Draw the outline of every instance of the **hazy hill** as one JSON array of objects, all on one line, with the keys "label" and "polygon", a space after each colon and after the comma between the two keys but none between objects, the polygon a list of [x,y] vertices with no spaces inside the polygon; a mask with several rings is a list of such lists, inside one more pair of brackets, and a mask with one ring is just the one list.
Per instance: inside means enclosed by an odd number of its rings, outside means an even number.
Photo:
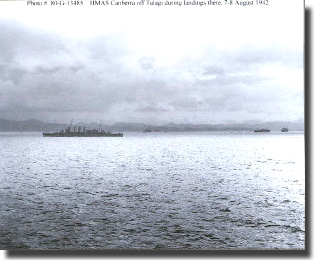
[{"label": "hazy hill", "polygon": [[66,125],[62,124],[47,123],[36,120],[31,119],[33,120],[18,121],[10,120],[0,119],[0,131],[6,132],[15,131],[55,131],[59,129],[62,129],[66,127]]},{"label": "hazy hill", "polygon": [[[252,131],[255,129],[268,128],[272,131],[280,131],[284,127],[288,127],[290,131],[304,131],[304,126],[303,121],[293,122],[284,122],[278,121],[276,122],[254,122],[239,124],[220,124],[216,125],[204,124],[179,124],[171,123],[163,125],[152,125],[141,123],[122,123],[124,122],[117,123],[111,126],[107,126],[103,124],[103,129],[110,130],[117,132],[126,132],[130,131],[139,132],[147,131],[176,132],[208,131]],[[5,131],[55,131],[66,128],[69,125],[63,124],[51,123],[47,123],[36,120],[32,120],[20,121],[0,119],[0,131],[4,132]],[[95,123],[85,124],[87,123],[79,123],[76,125],[81,125],[90,128],[98,128],[99,124]]]},{"label": "hazy hill", "polygon": [[192,124],[176,124],[172,123],[164,125],[156,126],[158,125],[135,124],[135,123],[132,124],[124,123],[115,124],[110,128],[115,131],[151,131],[178,132],[201,131],[252,131],[256,129],[267,128],[273,131],[280,131],[284,127],[288,127],[290,131],[303,131],[304,127],[303,123],[289,122],[267,122],[263,123],[254,123],[232,124],[220,124],[216,125],[204,124],[200,124],[196,125]]}]

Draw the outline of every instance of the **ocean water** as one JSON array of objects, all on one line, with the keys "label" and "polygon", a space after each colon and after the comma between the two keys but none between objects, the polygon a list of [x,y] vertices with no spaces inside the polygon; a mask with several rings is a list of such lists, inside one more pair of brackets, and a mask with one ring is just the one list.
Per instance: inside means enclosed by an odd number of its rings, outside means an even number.
[{"label": "ocean water", "polygon": [[305,190],[304,135],[297,133],[128,133],[122,138],[43,138],[40,133],[0,133],[0,248],[67,249],[305,249]]}]

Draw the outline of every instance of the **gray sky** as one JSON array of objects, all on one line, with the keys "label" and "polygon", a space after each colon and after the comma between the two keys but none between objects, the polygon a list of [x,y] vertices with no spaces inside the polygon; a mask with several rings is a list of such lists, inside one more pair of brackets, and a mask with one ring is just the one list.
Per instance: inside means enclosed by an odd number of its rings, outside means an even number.
[{"label": "gray sky", "polygon": [[19,5],[18,14],[12,7],[0,8],[0,117],[11,119],[38,119],[49,122],[87,121],[121,122],[168,123],[226,123],[256,120],[295,120],[303,118],[303,2],[296,0],[285,0],[286,8],[282,7],[283,0],[275,0],[267,7],[191,7],[114,7],[76,7],[59,9],[27,7],[20,2],[14,4]]}]

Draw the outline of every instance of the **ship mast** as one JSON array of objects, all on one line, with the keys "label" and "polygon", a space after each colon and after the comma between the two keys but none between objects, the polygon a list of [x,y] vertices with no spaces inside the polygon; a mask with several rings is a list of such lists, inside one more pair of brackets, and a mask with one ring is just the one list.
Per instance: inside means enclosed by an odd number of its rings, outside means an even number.
[{"label": "ship mast", "polygon": [[99,122],[99,128],[98,130],[100,133],[101,129],[101,118]]}]

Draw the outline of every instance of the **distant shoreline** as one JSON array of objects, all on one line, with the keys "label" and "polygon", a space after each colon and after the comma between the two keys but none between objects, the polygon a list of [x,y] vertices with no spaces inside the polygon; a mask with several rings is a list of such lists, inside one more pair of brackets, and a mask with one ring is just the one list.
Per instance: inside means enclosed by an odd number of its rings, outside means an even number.
[{"label": "distant shoreline", "polygon": [[[299,122],[276,121],[272,122],[243,123],[227,124],[182,124],[170,123],[162,125],[154,125],[142,123],[127,123],[123,122],[110,125],[102,125],[101,128],[105,130],[108,129],[115,132],[144,132],[148,133],[153,132],[250,132],[259,129],[269,128],[271,132],[279,132],[284,127],[289,129],[289,132],[296,131],[304,131],[304,122],[298,121]],[[65,124],[53,123],[48,123],[37,120],[32,120],[20,121],[1,119],[0,117],[0,132],[52,132],[64,129],[69,125]],[[87,128],[96,129],[99,127],[99,123],[85,123],[80,122],[72,125],[81,125]]]}]

